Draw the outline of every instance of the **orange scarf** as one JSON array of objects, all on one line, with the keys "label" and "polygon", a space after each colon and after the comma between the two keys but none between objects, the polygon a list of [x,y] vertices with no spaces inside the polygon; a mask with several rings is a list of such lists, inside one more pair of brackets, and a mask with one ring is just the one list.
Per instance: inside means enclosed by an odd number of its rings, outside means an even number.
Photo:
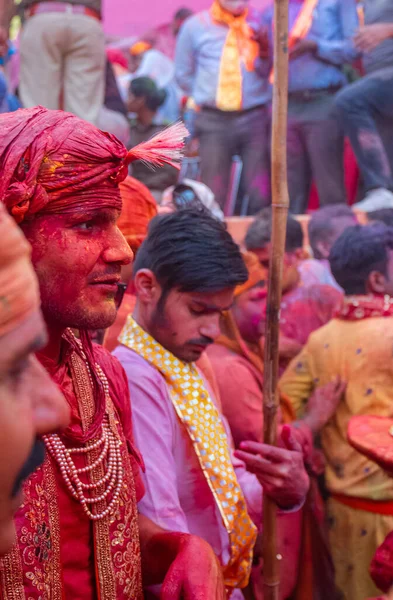
[{"label": "orange scarf", "polygon": [[242,63],[250,73],[254,68],[254,63],[259,54],[259,45],[253,38],[254,32],[247,22],[248,10],[239,16],[235,16],[223,9],[217,0],[215,0],[210,10],[210,14],[213,21],[219,24],[227,25],[229,29],[221,58],[220,67],[219,79],[216,97],[216,105],[218,109],[225,111],[237,111],[242,109]]},{"label": "orange scarf", "polygon": [[[297,18],[289,34],[288,41],[288,49],[293,48],[298,41],[306,37],[312,25],[313,19],[313,13],[319,0],[304,0],[303,5]],[[272,85],[274,82],[274,71],[272,69],[269,80]]]}]

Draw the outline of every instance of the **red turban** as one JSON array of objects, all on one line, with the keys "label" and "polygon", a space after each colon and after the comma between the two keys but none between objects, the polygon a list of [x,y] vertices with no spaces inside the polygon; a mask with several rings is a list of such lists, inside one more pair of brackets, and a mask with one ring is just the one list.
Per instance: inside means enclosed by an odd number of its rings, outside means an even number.
[{"label": "red turban", "polygon": [[131,248],[135,252],[139,248],[146,236],[149,222],[153,217],[157,215],[157,203],[147,187],[142,183],[129,176],[120,184],[120,191],[123,204],[121,215],[117,224]]},{"label": "red turban", "polygon": [[39,107],[35,107],[0,116],[0,200],[19,223],[29,216],[41,213],[60,213],[82,207],[92,209],[105,207],[121,209],[121,200],[118,184],[127,176],[129,162],[140,158],[158,166],[167,162],[171,164],[181,158],[181,152],[187,132],[182,124],[178,124],[128,152],[124,145],[112,135],[101,131],[92,125],[73,115],[62,111],[54,111]]}]

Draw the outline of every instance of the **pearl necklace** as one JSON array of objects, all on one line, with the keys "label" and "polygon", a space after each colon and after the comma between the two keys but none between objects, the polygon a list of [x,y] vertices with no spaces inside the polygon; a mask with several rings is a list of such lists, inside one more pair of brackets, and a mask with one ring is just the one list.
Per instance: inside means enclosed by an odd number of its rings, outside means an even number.
[{"label": "pearl necklace", "polygon": [[[67,448],[57,434],[45,435],[43,439],[50,454],[59,466],[61,474],[69,492],[82,506],[85,513],[90,520],[97,521],[103,519],[114,512],[119,502],[119,498],[123,482],[123,467],[120,449],[121,442],[116,434],[116,426],[107,409],[104,418],[99,439],[93,442],[87,442],[84,446],[75,448]],[[100,451],[98,457],[87,466],[82,468],[76,468],[72,458],[72,454],[83,454],[88,455],[92,452],[96,453]],[[89,476],[97,468],[105,469],[106,463],[106,474],[94,483],[87,483],[81,480],[80,475]],[[110,398],[109,391],[109,384],[106,376],[100,366],[96,364],[97,373],[103,385],[106,399]],[[95,512],[91,512],[95,506],[103,501],[107,502],[106,508],[100,511],[95,508]],[[93,385],[90,369],[85,354],[81,351],[87,367],[91,386]],[[105,490],[99,495],[96,490],[105,485]],[[92,494],[87,497],[86,492]]]}]

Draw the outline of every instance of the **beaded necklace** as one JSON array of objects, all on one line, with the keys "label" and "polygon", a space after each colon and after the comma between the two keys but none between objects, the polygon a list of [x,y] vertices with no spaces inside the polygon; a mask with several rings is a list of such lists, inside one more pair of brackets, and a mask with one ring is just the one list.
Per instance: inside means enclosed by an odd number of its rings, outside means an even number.
[{"label": "beaded necklace", "polygon": [[[107,404],[100,433],[98,437],[82,446],[68,449],[61,440],[58,434],[44,435],[43,439],[48,451],[59,467],[61,474],[69,492],[82,506],[84,511],[89,519],[96,521],[103,519],[116,510],[123,482],[123,466],[120,449],[121,443],[118,437],[114,412],[110,409],[111,405],[108,380],[100,366],[96,362],[95,366],[99,378],[103,386]],[[74,463],[72,455],[83,454],[88,458],[92,455],[96,455],[99,450],[99,455],[86,466],[82,468],[77,468]],[[80,341],[75,338],[88,371],[90,384],[93,388],[93,382],[90,367]],[[103,470],[104,475],[98,480],[93,483],[88,481],[95,470]],[[96,505],[106,500],[106,507],[100,511],[96,510]],[[103,492],[101,486],[106,486]]]}]

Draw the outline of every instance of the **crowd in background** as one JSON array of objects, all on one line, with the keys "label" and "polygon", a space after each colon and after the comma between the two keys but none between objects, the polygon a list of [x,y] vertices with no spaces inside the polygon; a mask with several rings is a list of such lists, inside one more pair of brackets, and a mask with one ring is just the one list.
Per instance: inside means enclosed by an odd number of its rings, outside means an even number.
[{"label": "crowd in background", "polygon": [[[70,2],[71,10],[63,14],[64,3],[24,1],[17,9],[22,17],[22,29],[15,44],[4,39],[2,49],[1,112],[38,105],[69,111],[113,133],[129,147],[149,138],[165,126],[183,118],[190,132],[187,155],[180,175],[169,167],[159,175],[139,164],[134,167],[133,175],[147,185],[159,204],[165,190],[186,178],[201,181],[209,187],[226,216],[254,214],[270,203],[270,143],[272,86],[276,75],[273,71],[273,4],[260,15],[249,0],[216,0],[210,9],[194,15],[189,8],[179,8],[169,24],[158,27],[135,39],[105,40],[100,21],[101,1]],[[359,209],[369,211],[393,206],[391,162],[391,135],[393,118],[390,101],[393,51],[392,8],[389,2],[345,0],[289,0],[289,41],[288,183],[292,213],[301,214],[314,207],[357,202]],[[12,13],[12,0],[5,0],[4,24]]]}]

